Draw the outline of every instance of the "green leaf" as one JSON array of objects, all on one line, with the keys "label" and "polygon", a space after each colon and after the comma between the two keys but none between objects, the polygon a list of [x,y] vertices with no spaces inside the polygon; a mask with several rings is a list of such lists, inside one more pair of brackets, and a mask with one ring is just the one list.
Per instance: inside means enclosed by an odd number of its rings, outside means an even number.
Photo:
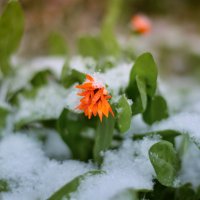
[{"label": "green leaf", "polygon": [[46,84],[53,80],[57,81],[60,78],[58,73],[55,68],[49,67],[51,66],[46,65],[39,67],[35,65],[33,61],[33,65],[31,65],[27,67],[28,63],[24,64],[21,66],[19,66],[13,70],[12,76],[9,76],[4,83],[8,82],[8,89],[7,96],[8,100],[10,100],[14,98],[16,99],[19,94],[24,93],[24,91],[32,89],[31,88],[31,85],[35,87],[36,88],[37,88]]},{"label": "green leaf", "polygon": [[82,160],[83,161],[87,161],[92,158],[92,151],[94,142],[94,138],[88,137],[87,137],[83,134],[84,132],[89,130],[92,132],[96,124],[96,120],[97,119],[93,118],[90,120],[88,119],[82,114],[73,113],[66,109],[64,109],[59,118],[57,121],[57,129],[61,136],[64,142],[67,144],[71,151],[74,159]]},{"label": "green leaf", "polygon": [[167,187],[160,184],[159,182],[155,181],[154,187],[152,191],[142,192],[139,191],[139,196],[144,198],[145,196],[145,199],[154,200],[170,200],[168,199],[177,200],[199,200],[200,198],[199,193],[198,195],[198,190],[192,188],[192,185],[189,183],[187,183],[179,187],[174,188],[172,187]]},{"label": "green leaf", "polygon": [[102,57],[97,63],[96,68],[95,66],[95,71],[105,72],[107,70],[115,67],[117,63],[116,59],[113,59],[115,58],[108,56],[104,56],[106,57]]},{"label": "green leaf", "polygon": [[199,200],[200,198],[200,184],[197,188],[196,192],[196,196],[197,200]]},{"label": "green leaf", "polygon": [[67,45],[65,40],[60,34],[56,32],[53,32],[49,35],[48,40],[48,50],[50,55],[67,55],[68,51]]},{"label": "green leaf", "polygon": [[110,0],[108,2],[106,14],[103,20],[100,36],[104,46],[104,50],[106,54],[106,55],[110,55],[117,56],[120,52],[120,47],[118,43],[117,39],[115,35],[115,27],[117,24],[120,16],[122,4],[123,4],[123,0]]},{"label": "green leaf", "polygon": [[100,59],[105,56],[112,56],[110,55],[116,56],[119,54],[120,50],[119,46],[114,34],[110,32],[104,32],[100,37],[98,36],[93,36],[87,35],[89,36],[83,36],[78,39],[78,51],[82,56],[87,57],[92,57],[95,59]]},{"label": "green leaf", "polygon": [[103,31],[110,30],[108,31],[112,31],[117,24],[118,22],[119,16],[120,18],[121,9],[123,2],[123,0],[110,0],[109,2],[108,0],[106,15],[105,15],[103,20],[102,27]]},{"label": "green leaf", "polygon": [[24,19],[23,12],[20,5],[18,1],[14,0],[16,1],[9,1],[5,8],[1,17],[0,18],[0,39],[1,37],[0,44],[0,68],[4,74],[5,74],[9,73],[10,69],[9,68],[9,58],[12,53],[16,50],[20,43],[24,28]]},{"label": "green leaf", "polygon": [[131,120],[132,114],[131,108],[128,102],[128,100],[125,95],[122,95],[117,105],[117,121],[120,132],[122,132],[122,133],[128,130],[130,127]]},{"label": "green leaf", "polygon": [[94,154],[94,160],[99,164],[101,164],[102,160],[101,152],[104,151],[106,151],[110,146],[112,141],[114,128],[115,122],[115,120],[110,114],[108,118],[106,118],[104,117],[102,122],[99,121],[99,125],[98,125],[95,137],[95,143],[93,152]]},{"label": "green leaf", "polygon": [[78,39],[78,52],[83,56],[88,57],[92,57],[96,59],[100,59],[102,56],[109,55],[113,55],[115,56],[119,54],[120,50],[120,48],[114,33],[114,28],[118,21],[119,15],[121,10],[121,6],[123,2],[123,0],[111,0],[113,1],[108,1],[108,9],[102,24],[101,32],[99,36],[83,36]]},{"label": "green leaf", "polygon": [[117,39],[115,35],[112,31],[106,30],[105,31],[101,33],[101,38],[103,45],[104,49],[104,53],[105,55],[114,56],[118,56],[120,52],[120,47],[118,43]]},{"label": "green leaf", "polygon": [[83,181],[89,177],[101,174],[104,172],[99,170],[93,170],[95,171],[90,171],[86,173],[75,178],[71,181],[62,187],[50,197],[49,196],[48,200],[61,200],[65,199],[66,200],[70,200],[70,197],[71,193],[76,192],[76,191],[81,183]]},{"label": "green leaf", "polygon": [[85,74],[74,69],[71,69],[66,62],[65,65],[63,67],[61,75],[61,81],[62,85],[66,88],[68,88],[73,85],[73,84],[77,82],[82,83],[85,79]]},{"label": "green leaf", "polygon": [[179,163],[177,155],[175,150],[170,142],[165,141],[161,141],[151,146],[151,148],[149,150],[149,157],[152,164],[156,173],[158,181],[162,184],[166,186],[173,186],[174,181],[179,167]]},{"label": "green leaf", "polygon": [[6,120],[7,116],[9,113],[9,109],[6,107],[2,105],[0,105],[0,130],[4,128],[6,124]]},{"label": "green leaf", "polygon": [[[157,69],[156,64],[154,60],[152,55],[149,53],[144,53],[137,58],[133,67],[132,68],[130,75],[129,85],[127,90],[131,92],[134,92],[130,89],[132,89],[132,84],[133,86],[136,81],[136,77],[138,76],[143,80],[145,81],[147,93],[149,96],[153,96],[155,93],[157,85]],[[131,94],[130,95],[131,97]]]},{"label": "green leaf", "polygon": [[81,36],[78,40],[78,51],[82,56],[87,57],[92,57],[96,59],[98,59],[103,55],[105,55],[105,51],[104,46],[101,39],[97,36]]},{"label": "green leaf", "polygon": [[175,190],[175,200],[199,200],[198,194],[196,194],[196,193],[192,187],[193,186],[189,183],[187,184],[186,184],[182,186]]},{"label": "green leaf", "polygon": [[125,189],[113,196],[110,200],[138,200],[138,196],[136,191],[134,189],[128,188],[126,189]]},{"label": "green leaf", "polygon": [[150,98],[148,103],[147,108],[143,114],[143,120],[147,123],[151,125],[152,124],[157,121],[159,121],[168,117],[168,115],[169,117],[167,104],[165,100],[162,96],[155,96],[151,98]]},{"label": "green leaf", "polygon": [[156,135],[162,136],[161,137],[163,140],[167,140],[169,142],[174,143],[175,136],[176,137],[180,135],[181,135],[181,133],[175,130],[172,130],[168,129],[166,130],[156,131],[144,133],[137,134],[137,133],[133,135],[133,139],[144,139],[142,138]]},{"label": "green leaf", "polygon": [[48,81],[49,77],[53,75],[51,71],[49,69],[45,69],[45,70],[40,71],[36,73],[30,81],[31,84],[35,87],[40,87],[48,83]]},{"label": "green leaf", "polygon": [[147,105],[147,99],[146,86],[144,81],[138,76],[136,76],[136,81],[137,85],[140,95],[142,105],[142,109],[145,110]]},{"label": "green leaf", "polygon": [[126,91],[128,98],[132,99],[133,101],[132,109],[133,115],[144,112],[147,102],[147,96],[149,97],[153,97],[155,93],[157,85],[157,68],[154,60],[151,54],[149,53],[144,53],[137,58],[131,70],[130,75],[129,83],[127,88]]},{"label": "green leaf", "polygon": [[5,192],[9,191],[9,186],[7,181],[3,179],[0,179],[0,194],[1,192]]},{"label": "green leaf", "polygon": [[179,146],[177,148],[177,152],[180,158],[182,158],[185,154],[187,151],[189,147],[190,143],[191,142],[188,134],[182,134],[180,138],[181,140]]}]

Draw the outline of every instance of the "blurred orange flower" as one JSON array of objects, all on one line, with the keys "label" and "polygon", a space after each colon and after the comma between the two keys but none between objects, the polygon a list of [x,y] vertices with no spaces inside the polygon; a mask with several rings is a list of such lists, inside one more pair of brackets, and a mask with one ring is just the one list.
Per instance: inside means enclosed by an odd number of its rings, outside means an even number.
[{"label": "blurred orange flower", "polygon": [[146,16],[141,14],[136,14],[138,15],[133,16],[131,20],[131,26],[132,30],[138,33],[142,34],[146,34],[150,32],[151,30],[151,21]]},{"label": "blurred orange flower", "polygon": [[79,85],[76,86],[76,88],[83,90],[79,93],[76,94],[84,97],[80,99],[80,104],[75,108],[84,111],[86,117],[87,115],[90,120],[93,114],[95,117],[98,113],[98,115],[101,121],[104,114],[107,118],[109,114],[109,111],[114,117],[114,114],[110,105],[108,101],[111,97],[108,93],[104,86],[100,83],[96,81],[93,77],[87,74],[86,76],[86,80],[83,84]]}]

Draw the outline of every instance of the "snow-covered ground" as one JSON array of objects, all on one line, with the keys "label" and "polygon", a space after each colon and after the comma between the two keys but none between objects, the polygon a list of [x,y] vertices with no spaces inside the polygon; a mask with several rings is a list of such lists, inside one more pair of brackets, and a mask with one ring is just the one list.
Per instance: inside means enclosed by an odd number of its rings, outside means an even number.
[{"label": "snow-covered ground", "polygon": [[[65,92],[62,88],[50,84],[46,87],[42,88],[36,100],[27,100],[21,99],[20,109],[16,113],[13,118],[8,118],[8,125],[0,142],[0,180],[7,180],[9,185],[9,191],[0,194],[0,199],[5,200],[45,200],[62,186],[77,176],[89,171],[97,169],[97,166],[93,162],[86,163],[72,160],[70,150],[63,142],[57,133],[49,129],[39,130],[49,136],[43,145],[37,138],[37,131],[27,129],[22,132],[12,132],[12,127],[9,127],[9,123],[16,123],[21,119],[27,119],[30,113],[36,112],[37,118],[39,113],[43,117],[51,115],[57,117],[64,106],[73,108],[75,99],[73,99],[74,92],[69,90],[65,97]],[[155,173],[148,157],[148,149],[155,143],[161,139],[158,137],[148,138],[138,141],[132,141],[131,135],[136,133],[154,130],[174,129],[188,134],[195,143],[200,144],[200,99],[199,84],[189,79],[181,79],[175,78],[166,82],[159,81],[160,87],[160,91],[168,102],[170,113],[170,117],[167,119],[150,126],[145,125],[139,116],[133,117],[131,127],[121,146],[118,150],[110,150],[105,153],[102,168],[105,173],[98,175],[89,177],[82,181],[76,192],[71,194],[71,199],[76,200],[108,200],[113,198],[125,189],[130,188],[151,190],[153,186],[153,179]],[[190,182],[195,186],[200,185],[200,151],[195,145],[191,145],[184,156],[182,168],[177,181]],[[97,76],[107,84],[109,89],[115,94],[128,83],[130,69],[132,64],[128,63],[120,63],[117,67],[109,70],[103,75],[98,73]],[[27,80],[22,80],[18,86],[14,84],[13,91],[25,85],[37,70],[38,62],[42,67],[46,66],[54,71],[59,78],[64,60],[62,59],[53,60],[50,58],[44,58],[30,62],[30,69],[35,69],[30,73],[27,69],[26,76]],[[73,67],[85,72],[84,61],[77,57],[69,63]],[[72,103],[67,102],[70,98]],[[19,78],[23,73],[18,74]],[[90,59],[89,62],[94,62]]]}]

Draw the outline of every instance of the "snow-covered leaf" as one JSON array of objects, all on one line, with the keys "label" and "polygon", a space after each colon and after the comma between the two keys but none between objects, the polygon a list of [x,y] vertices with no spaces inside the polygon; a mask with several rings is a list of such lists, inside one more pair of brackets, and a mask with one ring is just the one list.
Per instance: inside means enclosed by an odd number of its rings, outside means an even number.
[{"label": "snow-covered leaf", "polygon": [[56,119],[59,117],[64,107],[65,99],[67,95],[67,94],[66,90],[62,87],[56,84],[51,84],[41,88],[36,92],[36,96],[32,98],[21,97],[17,111],[14,116],[15,126],[17,129],[27,124],[32,122],[45,120]]},{"label": "snow-covered leaf", "polygon": [[169,129],[167,130],[155,131],[144,133],[140,133],[138,134],[134,133],[133,138],[134,139],[143,139],[145,137],[149,137],[149,136],[151,137],[157,135],[158,135],[164,140],[166,140],[172,143],[174,143],[175,136],[176,137],[180,135],[181,135],[181,133],[175,130],[171,130]]},{"label": "snow-covered leaf", "polygon": [[72,199],[70,197],[71,193],[75,192],[79,186],[81,181],[85,181],[83,180],[88,178],[88,177],[97,175],[103,173],[102,171],[98,170],[93,170],[95,171],[90,171],[84,174],[77,177],[65,185],[56,192],[50,197],[49,196],[48,200],[61,200],[65,199],[68,200]]},{"label": "snow-covered leaf", "polygon": [[200,122],[199,108],[199,104],[195,105],[192,105],[195,107],[191,110],[193,111],[187,111],[176,114],[162,121],[157,123],[152,126],[151,131],[159,131],[167,129],[171,129],[179,132],[184,134],[188,134],[191,140],[200,148],[200,134],[199,136],[200,125],[199,120]]},{"label": "snow-covered leaf", "polygon": [[110,199],[124,190],[130,188],[137,191],[140,190],[152,190],[153,186],[153,180],[154,170],[152,166],[148,157],[148,149],[159,140],[154,139],[144,138],[144,140],[137,141],[133,141],[130,139],[123,141],[122,146],[118,149],[111,150],[107,150],[104,154],[103,164],[102,162],[101,169],[106,173],[92,177],[90,177],[81,183],[79,188],[77,192],[72,196],[74,199],[89,200],[110,200]]},{"label": "snow-covered leaf", "polygon": [[179,167],[178,158],[176,152],[173,147],[173,146],[170,142],[164,141],[160,141],[152,146],[149,150],[149,157],[152,164],[156,173],[158,181],[162,184],[166,186],[173,186],[174,181],[176,177],[178,168]]},{"label": "snow-covered leaf", "polygon": [[[51,58],[40,58],[34,59],[28,62],[27,61],[23,61],[17,60],[16,65],[14,72],[15,72],[14,76],[8,77],[5,81],[5,85],[6,83],[9,97],[10,98],[18,92],[24,89],[30,88],[31,84],[35,86],[36,85],[40,85],[41,81],[42,83],[47,82],[50,78],[50,80],[54,79],[58,80],[59,78],[60,80],[61,72],[64,62],[64,58],[53,57]],[[40,80],[38,84],[37,80]]]},{"label": "snow-covered leaf", "polygon": [[73,85],[73,84],[77,82],[81,83],[83,82],[85,78],[85,74],[75,69],[71,69],[68,64],[69,63],[65,63],[62,70],[61,77],[61,81],[62,85],[66,88],[68,88]]},{"label": "snow-covered leaf", "polygon": [[8,200],[9,199],[15,200],[21,199],[25,200],[46,199],[53,193],[55,192],[65,184],[69,182],[78,176],[92,170],[95,170],[95,167],[90,163],[85,163],[75,160],[65,160],[61,162],[47,157],[44,151],[40,141],[35,138],[34,132],[27,137],[26,131],[22,133],[17,132],[16,134],[11,133],[0,140],[0,180],[7,180],[10,191],[0,193],[0,199]]}]

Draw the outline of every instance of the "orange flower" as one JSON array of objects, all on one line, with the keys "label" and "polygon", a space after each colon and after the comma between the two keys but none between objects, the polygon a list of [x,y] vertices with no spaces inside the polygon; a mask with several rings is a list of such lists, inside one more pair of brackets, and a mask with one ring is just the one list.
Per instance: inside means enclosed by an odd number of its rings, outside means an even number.
[{"label": "orange flower", "polygon": [[141,34],[146,34],[150,32],[151,30],[151,23],[149,19],[145,16],[141,14],[138,14],[134,16],[133,17],[131,20],[131,27],[133,30],[134,31]]},{"label": "orange flower", "polygon": [[109,111],[114,117],[114,114],[110,105],[108,101],[111,97],[108,93],[104,86],[100,83],[96,81],[93,77],[87,74],[86,76],[86,80],[83,84],[79,85],[78,85],[75,87],[82,90],[78,95],[83,97],[80,100],[80,104],[75,108],[84,111],[86,117],[87,115],[90,120],[93,114],[95,117],[98,113],[98,115],[101,121],[104,114],[107,118],[109,114]]}]

